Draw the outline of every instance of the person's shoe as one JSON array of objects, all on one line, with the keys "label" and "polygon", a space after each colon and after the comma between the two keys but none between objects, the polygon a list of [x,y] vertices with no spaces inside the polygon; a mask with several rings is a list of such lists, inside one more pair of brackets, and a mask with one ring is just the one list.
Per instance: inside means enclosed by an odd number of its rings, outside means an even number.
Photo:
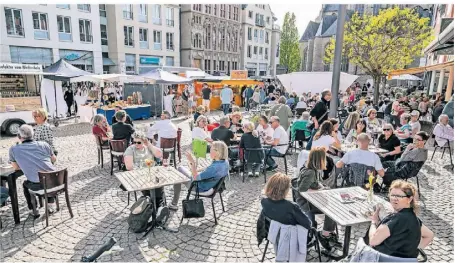
[{"label": "person's shoe", "polygon": [[35,219],[39,218],[40,216],[39,212],[38,211],[34,212],[33,210],[31,211],[30,211],[29,215],[33,217]]},{"label": "person's shoe", "polygon": [[252,177],[253,175],[252,171],[251,173],[250,171],[248,174],[248,177]]},{"label": "person's shoe", "polygon": [[259,172],[255,172],[254,176],[257,177],[261,176],[260,175],[260,173]]},{"label": "person's shoe", "polygon": [[265,169],[268,171],[273,171],[277,169],[278,167],[278,165],[274,165],[276,166],[270,166]]},{"label": "person's shoe", "polygon": [[329,237],[322,235],[322,232],[320,231],[318,231],[318,237],[319,241],[323,248],[327,250],[328,252],[332,252],[331,251],[333,247],[330,244],[330,235]]},{"label": "person's shoe", "polygon": [[49,205],[48,210],[49,215],[53,214],[57,211],[56,210],[54,207],[50,206]]},{"label": "person's shoe", "polygon": [[178,205],[171,204],[168,206],[170,210],[177,211],[178,209]]},{"label": "person's shoe", "polygon": [[341,248],[342,246],[341,242],[338,241],[338,235],[337,237],[336,233],[330,233],[329,238],[330,245]]}]

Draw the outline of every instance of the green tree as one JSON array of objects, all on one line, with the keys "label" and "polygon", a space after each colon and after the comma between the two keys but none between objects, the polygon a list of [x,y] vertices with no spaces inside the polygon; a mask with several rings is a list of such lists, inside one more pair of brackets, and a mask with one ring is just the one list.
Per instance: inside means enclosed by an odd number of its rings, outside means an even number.
[{"label": "green tree", "polygon": [[280,64],[285,66],[288,68],[288,72],[292,72],[297,71],[300,67],[301,60],[299,48],[299,35],[298,30],[296,26],[296,18],[294,13],[287,12],[284,19],[281,35],[280,46]]},{"label": "green tree", "polygon": [[[344,39],[343,44],[343,55],[348,57],[350,63],[359,66],[367,74],[373,77],[374,83],[374,102],[377,103],[379,96],[379,84],[381,79],[391,71],[403,68],[411,63],[415,57],[421,55],[424,47],[427,46],[432,39],[432,31],[429,25],[429,18],[420,18],[414,10],[394,8],[383,10],[376,16],[366,14],[360,17],[356,12],[353,16],[345,25]],[[325,51],[325,63],[331,63],[334,56],[335,39],[332,38],[330,43]]]}]

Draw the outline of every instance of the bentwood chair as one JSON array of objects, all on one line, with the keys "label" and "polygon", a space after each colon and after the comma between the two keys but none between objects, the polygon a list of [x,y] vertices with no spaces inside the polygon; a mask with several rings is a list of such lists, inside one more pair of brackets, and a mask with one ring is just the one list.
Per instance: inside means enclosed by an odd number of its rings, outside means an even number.
[{"label": "bentwood chair", "polygon": [[[29,192],[32,196],[33,199],[35,195],[39,198],[44,198],[45,204],[46,226],[48,226],[48,219],[49,215],[48,206],[48,198],[55,198],[57,211],[60,211],[58,195],[61,193],[65,193],[66,202],[70,216],[73,218],[72,210],[70,204],[68,189],[68,172],[66,168],[58,171],[48,172],[38,172],[39,180],[43,190],[34,191],[29,189]],[[32,202],[35,211],[36,209],[36,202]]]},{"label": "bentwood chair", "polygon": [[101,137],[95,135],[96,145],[97,143],[98,159],[98,164],[101,164],[101,168],[105,167],[104,166],[104,156],[103,152],[109,150],[111,150],[110,149],[109,145],[105,142],[103,142]]},{"label": "bentwood chair", "polygon": [[163,155],[163,159],[168,159],[169,157],[169,155],[171,155],[173,162],[175,168],[177,168],[176,163],[177,163],[176,156],[177,142],[177,138],[160,138],[160,147],[162,151]]},{"label": "bentwood chair", "polygon": [[117,162],[120,170],[122,169],[123,160],[123,156],[127,146],[126,140],[111,140],[110,139],[109,144],[111,159],[111,175],[113,175],[114,160],[115,158]]}]

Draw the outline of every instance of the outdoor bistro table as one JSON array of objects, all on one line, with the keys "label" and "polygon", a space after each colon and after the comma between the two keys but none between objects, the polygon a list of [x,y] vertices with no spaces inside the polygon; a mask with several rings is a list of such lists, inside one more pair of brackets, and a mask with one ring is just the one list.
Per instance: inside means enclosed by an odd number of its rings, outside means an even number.
[{"label": "outdoor bistro table", "polygon": [[[341,145],[341,149],[338,148],[332,145],[331,144],[331,148],[332,148],[338,151],[345,153],[352,150],[359,149],[354,146],[350,147],[346,146],[348,145],[344,143]],[[387,150],[380,148],[377,147],[373,145],[369,145],[369,151],[370,151],[377,154],[385,153],[389,152]]]},{"label": "outdoor bistro table", "polygon": [[[150,168],[150,175],[148,167],[136,170],[114,173],[117,178],[128,192],[145,191],[150,191],[150,195],[152,202],[152,208],[153,212],[152,215],[153,223],[149,230],[143,235],[146,236],[150,231],[159,226],[156,221],[156,210],[155,189],[167,186],[185,183],[190,181],[190,179],[178,171],[174,167],[168,166],[169,167],[155,166]],[[166,228],[163,226],[159,227],[172,232],[177,232]],[[154,179],[159,178],[158,182]]]},{"label": "outdoor bistro table", "polygon": [[[337,257],[331,257],[338,261],[348,256],[351,233],[351,228],[352,226],[371,222],[370,217],[363,214],[370,209],[369,207],[374,204],[381,203],[386,211],[393,211],[390,204],[384,200],[376,196],[375,195],[373,201],[370,205],[366,199],[368,192],[360,187],[356,186],[357,187],[342,188],[309,192],[301,192],[302,197],[306,199],[310,203],[331,219],[341,226],[345,226],[344,242],[342,255]],[[351,203],[341,203],[340,193],[347,193],[356,200]],[[354,198],[362,196],[364,198]]]},{"label": "outdoor bistro table", "polygon": [[16,182],[19,177],[23,175],[22,171],[15,171],[13,167],[9,164],[5,164],[2,166],[0,166],[0,180],[3,187],[3,181],[7,181],[8,185],[9,196],[11,201],[13,215],[15,223],[15,224],[19,224],[20,223],[20,219],[18,203],[17,188]]}]

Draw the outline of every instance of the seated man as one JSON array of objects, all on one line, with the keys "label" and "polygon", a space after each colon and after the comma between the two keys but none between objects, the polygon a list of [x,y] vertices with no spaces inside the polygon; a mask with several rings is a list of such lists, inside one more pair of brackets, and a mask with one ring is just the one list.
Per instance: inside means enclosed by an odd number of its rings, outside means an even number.
[{"label": "seated man", "polygon": [[163,111],[161,115],[161,120],[157,122],[152,126],[148,129],[147,136],[150,140],[154,138],[154,134],[158,133],[158,138],[156,143],[156,147],[160,148],[160,144],[161,138],[177,138],[177,129],[176,125],[172,123],[170,113],[167,111]]},{"label": "seated man", "polygon": [[220,126],[213,130],[211,134],[211,137],[213,141],[222,141],[228,146],[229,158],[232,159],[237,159],[238,157],[238,153],[239,151],[237,147],[229,148],[232,145],[231,140],[232,140],[236,139],[236,135],[233,131],[229,129],[231,123],[228,116],[223,116],[220,120]]},{"label": "seated man", "polygon": [[390,186],[393,181],[397,179],[406,179],[418,165],[418,164],[426,161],[428,156],[428,149],[425,148],[425,144],[429,137],[427,133],[423,131],[419,131],[414,137],[413,143],[409,144],[406,148],[401,157],[395,161],[390,161],[384,162],[384,166],[386,170],[385,174],[381,175],[383,178],[383,182],[386,186]]},{"label": "seated man", "polygon": [[448,115],[442,113],[439,117],[439,122],[435,127],[433,131],[433,133],[435,136],[435,140],[438,145],[438,146],[442,147],[446,145],[448,141],[452,144],[453,144],[454,138],[454,130],[449,124],[449,119]]},{"label": "seated man", "polygon": [[[127,114],[126,113],[126,118],[125,123],[130,124],[132,126],[134,126],[132,122],[131,117]],[[119,110],[123,110],[124,109],[120,106],[115,106],[115,112],[116,114]],[[117,123],[117,118],[116,120],[115,113],[113,117],[112,118],[112,122],[111,120],[112,125],[116,123]]]},{"label": "seated man", "polygon": [[[274,170],[279,166],[275,162],[272,157],[275,156],[279,157],[286,154],[288,148],[289,138],[288,134],[284,128],[280,124],[280,119],[276,116],[271,116],[271,125],[274,130],[273,139],[274,140],[265,142],[267,145],[275,146],[268,154],[268,158],[266,159],[267,169],[269,172]],[[267,153],[269,151],[266,151],[266,155]],[[283,146],[276,146],[281,145]]]},{"label": "seated man", "polygon": [[[41,141],[33,141],[34,131],[32,126],[24,124],[19,128],[18,137],[21,143],[11,147],[9,150],[9,159],[12,165],[15,170],[22,170],[27,179],[23,184],[24,194],[28,207],[31,211],[31,215],[36,218],[39,217],[39,210],[33,210],[33,205],[34,203],[36,208],[36,198],[29,193],[29,189],[34,191],[43,190],[39,180],[38,171],[55,171],[55,168],[53,164],[57,159],[48,143]],[[50,204],[54,204],[54,198],[49,198],[48,201]],[[55,209],[51,205],[48,210],[52,213]]]},{"label": "seated man", "polygon": [[131,136],[135,131],[133,127],[129,124],[125,123],[126,119],[126,112],[122,110],[119,110],[115,115],[116,120],[117,118],[117,124],[116,122],[113,126],[112,124],[113,139],[116,140],[126,140],[128,146],[130,144],[131,140]]},{"label": "seated man", "polygon": [[[372,167],[375,169],[380,176],[384,176],[384,170],[378,155],[368,150],[369,145],[370,141],[370,137],[365,133],[362,133],[357,136],[358,149],[353,150],[349,151],[343,156],[341,160],[336,163],[336,167],[340,169],[346,165],[353,164],[360,164]],[[368,175],[365,175],[365,179],[368,178]],[[363,182],[362,185],[357,186],[363,186]]]},{"label": "seated man", "polygon": [[306,109],[307,107],[307,105],[305,101],[305,97],[301,96],[303,97],[300,97],[300,101],[297,104],[295,108],[296,109]]}]

